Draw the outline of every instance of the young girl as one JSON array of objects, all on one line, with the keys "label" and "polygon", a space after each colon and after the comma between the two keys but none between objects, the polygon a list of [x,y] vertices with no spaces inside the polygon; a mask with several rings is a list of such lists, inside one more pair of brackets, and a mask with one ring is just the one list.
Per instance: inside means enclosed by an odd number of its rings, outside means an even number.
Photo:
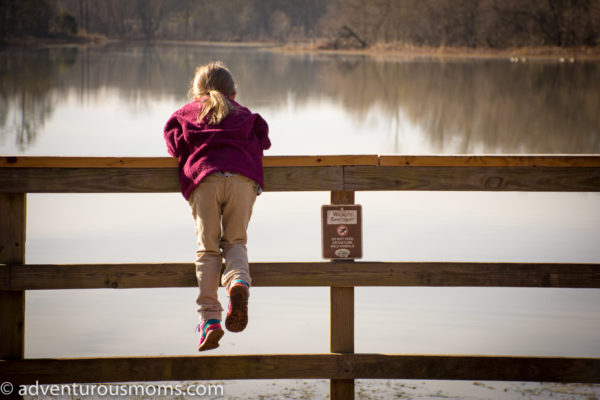
[{"label": "young girl", "polygon": [[[190,90],[194,100],[174,113],[163,128],[169,154],[179,159],[179,175],[182,193],[191,206],[198,242],[196,269],[199,291],[197,301],[200,320],[198,327],[200,334],[198,350],[203,351],[217,348],[224,333],[220,323],[223,310],[217,296],[219,280],[227,290],[230,300],[225,326],[229,331],[240,332],[246,327],[248,320],[247,304],[251,282],[246,247],[248,225],[256,197],[263,189],[262,154],[271,145],[268,135],[268,126],[261,116],[235,102],[236,92],[235,84],[230,73],[222,63],[214,62],[197,68]],[[221,278],[222,256],[225,260],[225,269]]]}]

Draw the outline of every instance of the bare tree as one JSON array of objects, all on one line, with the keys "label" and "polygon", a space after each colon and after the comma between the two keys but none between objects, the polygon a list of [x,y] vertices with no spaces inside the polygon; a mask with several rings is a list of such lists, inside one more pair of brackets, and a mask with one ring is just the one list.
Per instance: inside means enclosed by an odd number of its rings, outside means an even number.
[{"label": "bare tree", "polygon": [[167,0],[135,0],[135,8],[141,27],[141,31],[146,39],[153,39],[161,24],[167,12],[169,4]]},{"label": "bare tree", "polygon": [[[435,46],[477,46],[496,47],[550,45],[555,46],[596,46],[600,44],[600,0],[324,0],[125,0],[26,0],[16,1],[0,0],[0,32],[19,32],[40,11],[40,5],[51,5],[58,11],[63,9],[76,17],[80,27],[90,32],[97,32],[111,37],[152,39],[157,38],[177,38],[221,41],[284,40],[320,37],[336,37],[343,26],[347,26],[364,41],[370,44],[396,42]],[[17,11],[22,18],[8,17],[9,12],[4,4],[10,4],[12,16]],[[37,5],[29,13],[21,11],[34,3]]]}]

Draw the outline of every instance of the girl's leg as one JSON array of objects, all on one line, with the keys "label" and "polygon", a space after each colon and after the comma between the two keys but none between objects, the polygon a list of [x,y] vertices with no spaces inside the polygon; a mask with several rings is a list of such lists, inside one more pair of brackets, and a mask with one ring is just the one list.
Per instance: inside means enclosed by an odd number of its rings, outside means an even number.
[{"label": "girl's leg", "polygon": [[251,281],[248,263],[248,259],[246,246],[247,238],[247,230],[256,197],[256,193],[254,183],[249,179],[241,175],[236,175],[225,179],[225,201],[223,206],[222,223],[223,229],[221,245],[226,266],[221,281],[223,285],[228,291],[232,283],[236,280],[241,280],[250,285]]},{"label": "girl's leg", "polygon": [[222,307],[218,299],[218,289],[222,266],[222,259],[220,249],[221,227],[221,200],[223,192],[223,178],[209,176],[195,189],[190,198],[190,203],[195,222],[196,234],[198,241],[198,245],[196,265],[196,274],[198,282],[199,292],[197,303],[199,307],[198,312],[202,320],[216,319],[221,320]]}]

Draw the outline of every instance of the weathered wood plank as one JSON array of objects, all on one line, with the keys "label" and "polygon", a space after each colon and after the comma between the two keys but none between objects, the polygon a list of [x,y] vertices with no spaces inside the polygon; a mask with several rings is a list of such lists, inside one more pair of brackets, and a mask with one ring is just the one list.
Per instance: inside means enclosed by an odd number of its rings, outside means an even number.
[{"label": "weathered wood plank", "polygon": [[[600,264],[560,263],[474,263],[440,262],[299,262],[295,263],[250,263],[254,286],[276,286],[291,287],[314,286],[329,287],[378,286],[484,287],[542,287],[565,288],[600,288]],[[140,264],[19,265],[0,266],[0,290],[78,289],[89,288],[146,288],[169,287],[196,287],[195,266],[191,263]]]},{"label": "weathered wood plank", "polygon": [[[380,155],[313,155],[269,156],[263,157],[263,166],[268,167],[315,166],[376,165],[387,166],[474,167],[600,167],[600,155],[565,155]],[[177,168],[177,159],[170,157],[65,157],[43,156],[1,156],[0,161],[0,168],[153,168]]]},{"label": "weathered wood plank", "polygon": [[393,378],[410,379],[418,379],[516,381],[597,383],[600,378],[600,359],[584,358],[538,357],[483,356],[422,355],[380,355],[358,354],[354,356],[345,355],[340,366],[342,371],[348,370],[352,376],[367,379]]},{"label": "weathered wood plank", "polygon": [[24,262],[25,252],[25,241],[26,235],[25,231],[26,225],[26,196],[23,192],[13,194],[0,194],[0,264],[19,264]]},{"label": "weathered wood plank", "polygon": [[54,359],[26,360],[19,362],[0,362],[0,375],[14,385],[38,381],[42,383],[84,382],[106,382],[176,380],[212,380],[235,379],[281,379],[294,377],[301,378],[314,378],[321,374],[318,370],[334,371],[336,366],[335,357],[329,356],[321,357],[310,355],[276,355],[271,357],[263,355],[219,356],[203,356],[116,358],[76,359]]},{"label": "weathered wood plank", "polygon": [[354,353],[354,287],[331,287],[330,296],[330,351],[334,353]]},{"label": "weathered wood plank", "polygon": [[73,193],[133,192],[176,192],[180,190],[178,176],[176,168],[78,168],[0,168],[0,192],[18,192],[39,193],[50,192]]},{"label": "weathered wood plank", "polygon": [[320,191],[341,190],[343,182],[343,167],[335,166],[328,166],[324,167],[274,167],[264,168],[265,191]]},{"label": "weathered wood plank", "polygon": [[379,166],[410,166],[433,167],[600,167],[600,155],[463,155],[417,155],[381,155]]},{"label": "weathered wood plank", "polygon": [[354,204],[355,200],[355,192],[353,191],[332,191],[330,195],[330,201],[332,205]]},{"label": "weathered wood plank", "polygon": [[58,265],[14,265],[6,268],[6,276],[0,278],[0,282],[9,281],[9,287],[2,286],[0,290],[68,289],[121,288],[149,288],[172,287],[194,287],[198,285],[195,276],[195,266],[191,263],[182,263],[164,264],[160,263],[146,264],[138,263],[136,264],[110,264],[104,265],[96,264]]},{"label": "weathered wood plank", "polygon": [[[268,167],[264,169],[266,191],[399,190],[480,191],[600,191],[600,168],[586,168],[466,167],[393,167],[358,166],[334,167]],[[130,192],[148,193],[153,192],[179,192],[179,186],[176,168],[108,168],[0,168],[0,193],[46,193],[50,192],[71,193]]]},{"label": "weathered wood plank", "polygon": [[538,168],[526,167],[387,167],[349,166],[344,168],[344,190],[425,190],[448,191],[534,191],[591,192],[600,191],[600,168],[542,167]]},{"label": "weathered wood plank", "polygon": [[15,360],[24,358],[25,348],[24,332],[25,314],[25,295],[24,291],[0,291],[0,350],[0,359],[10,359]]},{"label": "weathered wood plank", "polygon": [[[0,168],[178,168],[178,162],[176,158],[170,157],[81,157],[29,156],[2,156],[0,160]],[[268,167],[291,167],[324,166],[363,165],[379,165],[379,155],[294,155],[292,156],[263,156],[263,166]]]},{"label": "weathered wood plank", "polygon": [[[13,168],[0,168],[0,193],[13,193],[17,192],[40,193],[56,192],[65,193],[94,193],[111,192],[140,193],[163,192],[178,192],[180,189],[177,168]],[[264,169],[265,181],[265,190],[272,191],[324,191],[340,189],[342,185],[342,167],[272,167]]]},{"label": "weathered wood plank", "polygon": [[330,379],[330,394],[329,398],[332,400],[350,400],[354,399],[355,391],[355,383],[353,379]]},{"label": "weathered wood plank", "polygon": [[[334,353],[354,353],[354,287],[342,287],[332,286],[330,290],[330,351]],[[351,191],[331,191],[331,204],[335,205],[344,204],[354,204],[355,198],[355,193]],[[343,262],[350,265],[354,264],[354,260],[346,261],[334,261],[333,265]],[[340,385],[348,389],[344,382],[340,382]],[[350,391],[347,394],[339,398],[348,398]],[[352,399],[354,388],[352,384]]]},{"label": "weathered wood plank", "polygon": [[[0,280],[3,283],[7,281],[6,274],[17,267],[9,267],[5,264],[21,264],[25,262],[26,217],[26,195],[22,193],[16,194],[0,194],[0,265],[0,272],[3,276]],[[23,290],[17,291],[8,291],[3,286],[0,290],[0,359],[20,359],[24,357],[24,329],[25,307],[25,294]]]},{"label": "weathered wood plank", "polygon": [[377,166],[379,163],[379,155],[317,155],[313,156],[267,156],[263,157],[263,167],[295,167],[318,166],[335,166],[358,165],[370,165]]},{"label": "weathered wood plank", "polygon": [[[354,353],[354,287],[336,287],[332,286],[330,289],[330,351],[334,353]],[[349,400],[354,399],[355,389],[355,384],[353,379],[331,379],[330,384],[330,400]],[[355,200],[355,193],[352,191],[331,191],[331,204],[335,205],[344,204],[354,204]],[[355,260],[348,260],[350,264]],[[333,261],[336,263],[341,261]]]},{"label": "weathered wood plank", "polygon": [[176,158],[170,157],[71,157],[49,156],[5,156],[0,158],[0,168],[177,168],[178,162]]},{"label": "weathered wood plank", "polygon": [[470,263],[448,262],[339,262],[323,263],[252,263],[253,285],[266,286],[326,286],[341,287],[364,286],[421,286],[444,287],[549,287],[578,288],[600,288],[600,264],[512,263]]},{"label": "weathered wood plank", "polygon": [[[338,166],[310,166],[306,167],[264,167],[265,189],[269,191],[409,190],[535,191],[600,191],[600,168],[595,167],[416,167]],[[179,186],[176,168],[0,168],[0,193],[14,193],[63,192],[67,193],[124,192],[179,192]]]},{"label": "weathered wood plank", "polygon": [[36,383],[44,384],[63,383],[210,380],[252,379],[390,379],[461,380],[520,381],[578,383],[600,383],[600,358],[534,357],[434,355],[358,354],[329,354],[220,355],[192,356],[148,357],[69,359],[28,359],[16,361],[0,361],[0,376],[15,385]]},{"label": "weathered wood plank", "polygon": [[[333,353],[354,353],[354,287],[330,287],[330,351]],[[349,400],[354,399],[355,389],[355,383],[353,379],[331,379],[330,384],[330,400]]]}]

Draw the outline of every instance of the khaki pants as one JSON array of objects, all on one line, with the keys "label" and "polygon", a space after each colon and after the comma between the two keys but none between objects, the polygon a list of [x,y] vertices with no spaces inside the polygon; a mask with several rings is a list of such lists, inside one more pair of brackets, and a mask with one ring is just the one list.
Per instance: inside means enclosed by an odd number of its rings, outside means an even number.
[{"label": "khaki pants", "polygon": [[[198,245],[196,265],[196,273],[199,289],[199,294],[197,300],[199,307],[198,312],[201,319],[221,319],[222,308],[217,295],[219,281],[227,290],[234,280],[241,279],[250,285],[251,281],[249,270],[246,245],[247,241],[247,230],[256,197],[254,182],[243,175],[235,175],[228,177],[219,176],[212,174],[205,178],[193,192],[189,201],[194,218]],[[225,269],[221,279],[222,259],[225,258]]]}]

